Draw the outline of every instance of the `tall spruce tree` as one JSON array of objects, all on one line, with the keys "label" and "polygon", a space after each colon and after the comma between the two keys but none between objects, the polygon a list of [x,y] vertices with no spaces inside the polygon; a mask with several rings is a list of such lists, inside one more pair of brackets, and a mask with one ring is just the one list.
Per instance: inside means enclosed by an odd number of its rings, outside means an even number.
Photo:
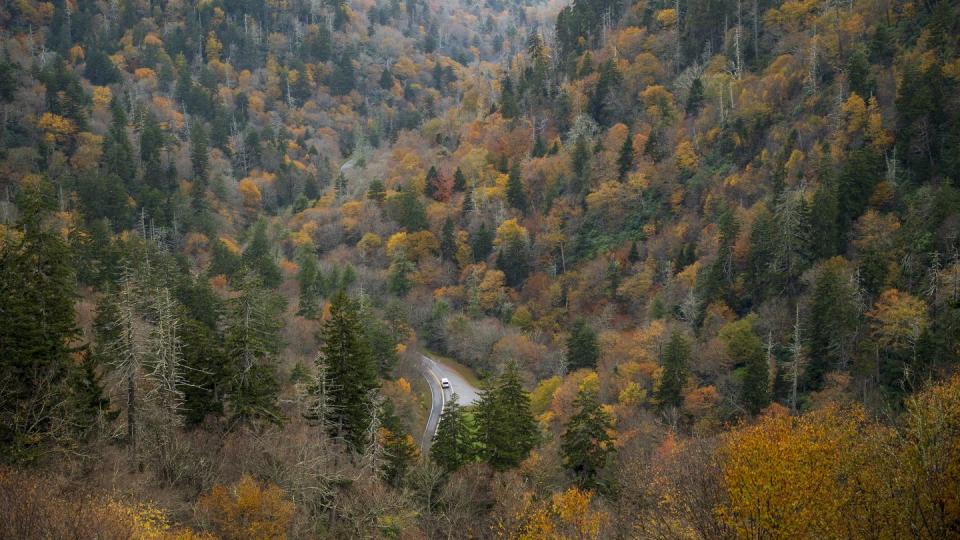
[{"label": "tall spruce tree", "polygon": [[438,184],[440,179],[439,174],[435,166],[431,166],[426,175],[424,187],[424,195],[431,198],[435,198],[438,192]]},{"label": "tall spruce tree", "polygon": [[507,74],[501,81],[500,111],[503,118],[511,119],[519,115],[519,106],[511,77]]},{"label": "tall spruce tree", "polygon": [[486,227],[486,223],[481,223],[480,227],[474,233],[471,238],[471,249],[474,262],[480,262],[485,261],[490,254],[493,248],[494,232]]},{"label": "tall spruce tree", "polygon": [[265,220],[261,219],[254,225],[252,237],[242,256],[243,263],[248,269],[257,273],[263,285],[269,288],[277,288],[281,283],[283,278],[279,267],[275,261],[267,234],[267,224]]},{"label": "tall spruce tree", "polygon": [[504,273],[506,284],[511,287],[519,287],[529,275],[531,271],[527,246],[525,239],[518,237],[510,237],[498,253],[496,264],[498,269]]},{"label": "tall spruce tree", "polygon": [[122,179],[128,189],[132,189],[136,173],[136,164],[132,145],[127,134],[127,116],[118,98],[114,97],[111,104],[112,124],[103,141],[101,161],[103,165],[105,173],[113,173]]},{"label": "tall spruce tree", "polygon": [[389,401],[384,404],[382,413],[383,419],[381,432],[384,457],[380,472],[382,477],[392,486],[397,487],[401,485],[411,466],[417,461],[418,451],[412,437],[403,430],[399,419],[393,411]]},{"label": "tall spruce tree", "polygon": [[625,179],[627,174],[633,166],[633,156],[634,150],[632,142],[632,134],[628,131],[619,151],[617,163],[618,167],[618,178],[622,181]]},{"label": "tall spruce tree", "polygon": [[457,167],[454,174],[454,180],[453,187],[454,191],[461,192],[467,190],[467,182],[465,174],[462,171],[460,167]]},{"label": "tall spruce tree", "polygon": [[67,418],[73,432],[82,440],[88,437],[101,419],[112,421],[120,411],[110,410],[110,401],[106,394],[102,381],[102,377],[97,356],[87,349],[82,352],[81,361],[70,368],[67,378],[67,394],[65,402]]},{"label": "tall spruce tree", "polygon": [[327,385],[330,393],[330,429],[333,436],[343,438],[351,447],[358,449],[366,443],[365,435],[372,417],[372,408],[371,392],[378,388],[377,367],[368,345],[364,339],[363,329],[360,323],[356,304],[341,289],[330,301],[330,315],[323,325],[318,336],[321,343],[320,354],[326,366]]},{"label": "tall spruce tree", "polygon": [[704,100],[704,86],[702,80],[698,76],[692,83],[690,88],[685,106],[685,112],[689,115],[695,115],[699,112]]},{"label": "tall spruce tree", "polygon": [[508,202],[514,208],[525,214],[528,208],[528,203],[526,194],[521,175],[519,161],[514,161],[509,171],[506,192]]},{"label": "tall spruce tree", "polygon": [[597,336],[594,330],[587,325],[586,321],[582,319],[578,319],[574,324],[567,339],[566,346],[566,358],[568,371],[572,372],[579,369],[592,369],[596,367],[599,356],[599,350]]},{"label": "tall spruce tree", "polygon": [[475,459],[476,436],[468,422],[462,406],[458,402],[458,395],[454,392],[446,402],[438,424],[437,431],[430,448],[430,456],[433,461],[450,473]]},{"label": "tall spruce tree", "polygon": [[300,266],[298,271],[299,293],[299,305],[297,314],[309,319],[316,319],[319,314],[319,298],[318,281],[320,278],[320,272],[314,254],[308,250],[304,250],[299,254]]},{"label": "tall spruce tree", "polygon": [[854,278],[846,270],[847,264],[844,259],[837,257],[823,263],[815,278],[805,333],[806,340],[809,347],[808,363],[804,372],[803,386],[810,390],[818,390],[822,387],[825,375],[843,364],[849,351],[847,350],[856,332],[859,321],[859,296]]},{"label": "tall spruce tree", "polygon": [[191,163],[195,182],[200,182],[205,183],[208,177],[209,158],[208,153],[209,138],[207,132],[199,121],[192,126],[190,134],[191,144]]},{"label": "tall spruce tree", "polygon": [[590,152],[586,138],[581,133],[577,138],[575,142],[574,150],[571,157],[571,161],[574,177],[571,182],[571,191],[575,194],[580,194],[585,192],[590,186]]},{"label": "tall spruce tree", "polygon": [[183,415],[186,425],[191,426],[200,424],[209,416],[221,416],[224,412],[224,394],[228,390],[229,380],[228,363],[224,353],[222,337],[213,329],[196,319],[188,319],[183,325],[181,337],[184,369],[182,390],[184,399],[183,408]]},{"label": "tall spruce tree", "polygon": [[282,325],[281,315],[283,307],[283,299],[263,288],[256,276],[246,275],[240,281],[237,296],[228,301],[228,311],[225,323],[225,346],[229,375],[228,394],[227,398],[231,416],[237,421],[246,423],[264,420],[278,424],[282,419],[277,402],[279,387],[276,369],[277,358],[282,346],[279,332]]},{"label": "tall spruce tree", "polygon": [[441,230],[440,241],[440,253],[443,261],[456,262],[456,255],[457,249],[455,228],[452,220],[449,216],[444,222]]},{"label": "tall spruce tree", "polygon": [[70,363],[71,344],[80,336],[75,322],[74,299],[75,276],[69,264],[71,259],[66,244],[56,232],[49,230],[44,221],[52,206],[49,185],[41,179],[36,186],[22,186],[18,201],[21,216],[15,227],[17,234],[11,234],[0,245],[0,346],[0,422],[0,455],[12,461],[29,458],[34,450],[50,441],[51,411],[60,402],[59,389]]},{"label": "tall spruce tree", "polygon": [[662,355],[662,362],[663,371],[655,393],[660,408],[673,407],[679,407],[683,400],[683,389],[688,378],[687,364],[690,353],[690,346],[685,337],[678,331],[674,330],[671,334],[670,339]]},{"label": "tall spruce tree", "polygon": [[[698,276],[698,286],[702,305],[706,305],[715,300],[720,299],[728,300],[728,305],[735,305],[730,290],[733,283],[734,273],[734,246],[739,230],[739,224],[733,210],[729,206],[724,206],[718,210],[717,222],[720,235],[716,259],[706,272]],[[703,323],[704,310],[699,310],[697,316],[697,326]]]},{"label": "tall spruce tree", "polygon": [[530,396],[523,388],[519,373],[515,364],[511,362],[503,373],[488,387],[482,390],[476,415],[483,458],[495,469],[502,470],[518,466],[536,445],[539,437],[536,423],[530,410]]},{"label": "tall spruce tree", "polygon": [[615,451],[613,438],[610,434],[613,430],[613,419],[602,407],[593,391],[581,389],[574,401],[575,412],[566,427],[561,440],[561,449],[565,466],[573,475],[580,486],[586,488],[598,487],[597,475],[607,466],[610,457]]},{"label": "tall spruce tree", "polygon": [[741,366],[742,376],[740,395],[741,405],[751,414],[757,414],[770,403],[769,380],[769,368],[763,346],[759,337],[755,334],[753,326],[757,318],[754,313],[744,318],[728,324],[721,328],[719,335],[724,344],[728,355],[737,365]]}]

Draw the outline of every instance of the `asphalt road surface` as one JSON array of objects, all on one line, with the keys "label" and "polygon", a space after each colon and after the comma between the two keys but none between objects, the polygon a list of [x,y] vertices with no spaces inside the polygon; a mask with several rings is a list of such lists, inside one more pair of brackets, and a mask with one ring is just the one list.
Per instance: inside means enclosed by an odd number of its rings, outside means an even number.
[{"label": "asphalt road surface", "polygon": [[[462,405],[468,405],[479,399],[478,390],[455,370],[422,354],[421,357],[421,369],[431,391],[431,409],[421,443],[422,452],[427,452],[438,427],[440,416],[447,400],[451,398],[452,394],[456,393],[458,397],[457,402]],[[442,389],[441,383],[441,378],[447,378],[452,388]]]}]

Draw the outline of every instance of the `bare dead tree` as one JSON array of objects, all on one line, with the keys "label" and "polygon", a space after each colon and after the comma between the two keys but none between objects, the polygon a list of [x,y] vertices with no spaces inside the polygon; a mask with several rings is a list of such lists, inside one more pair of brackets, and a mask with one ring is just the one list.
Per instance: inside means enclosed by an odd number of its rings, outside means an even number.
[{"label": "bare dead tree", "polygon": [[370,422],[366,430],[365,436],[367,443],[363,451],[363,455],[361,461],[365,470],[372,475],[376,475],[379,471],[384,460],[388,457],[381,438],[380,433],[382,425],[383,405],[384,399],[376,389],[370,391],[369,405],[368,406],[370,413]]},{"label": "bare dead tree", "polygon": [[180,414],[184,398],[182,388],[184,381],[183,376],[181,342],[179,335],[180,321],[176,313],[177,305],[168,288],[159,288],[152,299],[152,309],[155,320],[150,336],[150,346],[152,357],[147,375],[153,384],[147,396],[156,401],[163,416],[164,426],[172,430],[181,424]]},{"label": "bare dead tree", "polygon": [[116,338],[107,344],[107,350],[111,353],[113,366],[125,386],[127,417],[127,442],[132,453],[136,454],[138,421],[137,394],[138,381],[142,379],[144,362],[148,352],[149,333],[145,323],[138,314],[138,306],[140,295],[133,271],[127,268],[120,279],[120,287],[116,296],[117,308],[115,318],[110,323],[117,331]]}]

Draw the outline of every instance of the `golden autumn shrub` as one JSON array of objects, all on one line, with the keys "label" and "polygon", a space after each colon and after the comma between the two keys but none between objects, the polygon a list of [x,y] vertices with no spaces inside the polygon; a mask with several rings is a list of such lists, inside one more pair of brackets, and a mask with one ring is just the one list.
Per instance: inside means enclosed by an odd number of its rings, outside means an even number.
[{"label": "golden autumn shrub", "polygon": [[293,515],[294,504],[285,499],[283,491],[273,484],[262,485],[248,475],[244,475],[237,483],[229,487],[218,484],[205,496],[199,502],[198,506],[206,516],[214,532],[222,539],[253,540],[282,539],[286,537],[289,524]]},{"label": "golden autumn shrub", "polygon": [[596,539],[601,537],[601,533],[610,520],[610,516],[604,511],[596,508],[591,503],[594,493],[575,488],[554,494],[550,500],[537,503],[528,501],[520,521],[521,525],[520,529],[507,536],[521,540],[535,540]]}]

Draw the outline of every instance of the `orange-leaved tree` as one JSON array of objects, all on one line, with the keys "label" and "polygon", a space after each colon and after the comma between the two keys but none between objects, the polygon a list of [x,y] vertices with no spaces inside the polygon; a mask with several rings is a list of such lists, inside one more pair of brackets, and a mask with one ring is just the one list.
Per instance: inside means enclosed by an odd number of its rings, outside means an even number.
[{"label": "orange-leaved tree", "polygon": [[261,540],[286,538],[287,530],[294,511],[294,504],[284,498],[284,492],[273,484],[261,485],[249,475],[243,475],[237,483],[229,487],[219,484],[199,501],[199,507],[209,522],[210,526],[219,537],[226,539],[256,539]]}]

